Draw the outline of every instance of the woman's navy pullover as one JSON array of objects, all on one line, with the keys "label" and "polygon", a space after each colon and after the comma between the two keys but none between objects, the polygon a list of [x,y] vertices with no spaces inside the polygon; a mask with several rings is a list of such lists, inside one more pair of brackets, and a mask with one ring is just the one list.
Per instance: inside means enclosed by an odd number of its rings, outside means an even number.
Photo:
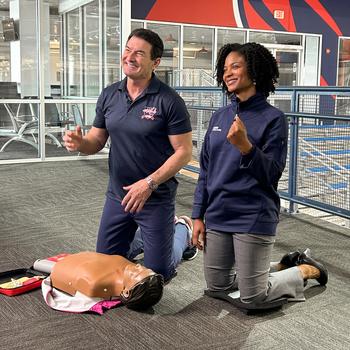
[{"label": "woman's navy pullover", "polygon": [[[224,107],[215,112],[210,121],[201,152],[200,163],[201,168],[197,186],[195,191],[192,218],[198,218],[205,219],[206,228],[226,232],[250,233],[271,235],[275,234],[279,216],[280,203],[277,186],[286,163],[288,136],[288,121],[282,112],[268,103],[264,95],[258,93],[242,103],[234,96],[232,100],[232,104]],[[228,141],[226,137],[234,118],[237,113],[246,127],[249,140],[253,145],[253,149],[248,155],[242,156],[238,149]]]}]

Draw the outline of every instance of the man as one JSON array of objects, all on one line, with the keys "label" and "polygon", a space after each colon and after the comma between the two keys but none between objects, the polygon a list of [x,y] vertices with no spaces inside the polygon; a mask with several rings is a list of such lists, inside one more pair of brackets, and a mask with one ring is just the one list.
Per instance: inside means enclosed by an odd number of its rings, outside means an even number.
[{"label": "man", "polygon": [[136,29],[129,36],[122,58],[122,67],[126,78],[104,89],[98,99],[94,124],[88,134],[83,136],[79,125],[75,131],[68,131],[64,138],[66,148],[70,151],[77,151],[92,155],[101,150],[110,136],[111,146],[109,157],[109,170],[110,178],[97,241],[97,253],[127,255],[137,227],[140,227],[144,244],[144,266],[164,276],[165,282],[175,275],[174,251],[173,247],[176,183],[174,176],[192,157],[192,135],[189,115],[184,102],[176,92],[158,79],[154,73],[160,62],[163,51],[163,42],[157,34],[147,29]]}]

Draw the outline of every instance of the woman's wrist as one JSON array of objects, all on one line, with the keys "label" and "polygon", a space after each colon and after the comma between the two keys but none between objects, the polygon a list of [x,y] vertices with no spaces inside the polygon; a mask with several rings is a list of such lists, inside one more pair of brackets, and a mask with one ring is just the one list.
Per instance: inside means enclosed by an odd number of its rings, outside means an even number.
[{"label": "woman's wrist", "polygon": [[248,155],[253,149],[254,148],[252,144],[250,143],[248,144],[244,147],[242,147],[240,148],[240,152],[244,157],[244,155]]}]

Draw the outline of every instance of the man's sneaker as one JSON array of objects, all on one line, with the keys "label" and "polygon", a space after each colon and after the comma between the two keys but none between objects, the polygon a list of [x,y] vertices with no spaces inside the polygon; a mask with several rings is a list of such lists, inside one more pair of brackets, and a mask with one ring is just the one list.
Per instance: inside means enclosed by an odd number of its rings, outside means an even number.
[{"label": "man's sneaker", "polygon": [[192,236],[193,223],[192,222],[191,218],[187,216],[183,215],[178,217],[176,215],[175,218],[175,225],[176,223],[180,223],[185,224],[189,231],[189,235]]},{"label": "man's sneaker", "polygon": [[187,216],[183,215],[182,216],[176,217],[175,222],[176,223],[180,223],[186,226],[188,230],[188,246],[184,252],[183,253],[182,259],[185,260],[192,260],[196,257],[198,253],[198,249],[197,247],[192,245],[191,243],[193,224],[191,218]]},{"label": "man's sneaker", "polygon": [[186,249],[183,253],[182,259],[187,261],[192,260],[197,256],[198,252],[198,248],[196,246],[192,245],[187,248]]}]

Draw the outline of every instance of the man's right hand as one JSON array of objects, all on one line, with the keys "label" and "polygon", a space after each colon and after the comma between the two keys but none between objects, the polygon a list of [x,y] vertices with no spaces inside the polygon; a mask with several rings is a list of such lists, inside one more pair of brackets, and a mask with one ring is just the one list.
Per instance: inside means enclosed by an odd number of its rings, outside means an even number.
[{"label": "man's right hand", "polygon": [[205,246],[206,234],[206,230],[205,225],[202,219],[195,219],[192,233],[192,244],[196,246],[199,250],[203,250]]},{"label": "man's right hand", "polygon": [[68,151],[72,152],[75,151],[79,151],[81,145],[83,141],[83,137],[81,127],[80,125],[76,125],[76,130],[67,130],[64,136],[63,137],[64,145]]}]

